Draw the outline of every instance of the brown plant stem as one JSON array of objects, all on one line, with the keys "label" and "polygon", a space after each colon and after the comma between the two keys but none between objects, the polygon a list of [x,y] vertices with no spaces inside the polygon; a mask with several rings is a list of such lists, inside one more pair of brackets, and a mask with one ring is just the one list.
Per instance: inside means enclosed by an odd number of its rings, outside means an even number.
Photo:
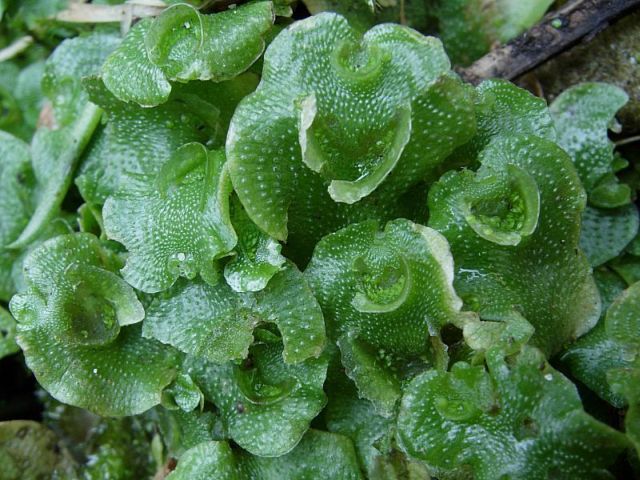
[{"label": "brown plant stem", "polygon": [[476,84],[487,78],[501,78],[512,80],[533,69],[550,58],[569,48],[583,39],[592,37],[616,19],[628,13],[635,7],[640,6],[640,0],[574,0],[558,10],[549,13],[535,26],[505,45],[493,50],[466,68],[458,68],[458,72],[464,80]]}]

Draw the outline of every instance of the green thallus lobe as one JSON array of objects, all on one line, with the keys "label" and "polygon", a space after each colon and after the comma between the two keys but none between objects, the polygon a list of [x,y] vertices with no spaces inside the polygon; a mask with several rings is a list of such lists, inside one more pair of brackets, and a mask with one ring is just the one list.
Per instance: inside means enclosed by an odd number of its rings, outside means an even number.
[{"label": "green thallus lobe", "polygon": [[[150,472],[175,457],[179,465],[168,478],[308,479],[411,478],[602,478],[617,453],[640,444],[639,413],[637,240],[638,220],[630,163],[614,152],[606,132],[627,94],[606,84],[580,84],[561,95],[552,106],[507,82],[493,79],[473,88],[457,79],[439,41],[400,25],[382,24],[364,33],[337,14],[325,13],[290,25],[274,24],[274,12],[286,12],[291,2],[256,2],[210,15],[184,3],[168,7],[158,18],[138,21],[123,39],[102,29],[64,41],[43,65],[42,91],[53,105],[52,128],[38,127],[30,147],[7,133],[1,135],[0,299],[10,300],[10,313],[0,309],[0,357],[22,349],[26,363],[44,389],[60,401],[106,416],[135,416],[149,430],[136,437],[144,453],[134,457]],[[577,379],[613,406],[626,409],[624,435],[586,414],[573,384],[545,361],[557,352]],[[546,0],[522,8],[509,1],[474,38],[507,37],[532,20]],[[128,470],[130,459],[106,437],[129,421],[102,430],[99,449],[83,472],[90,475]],[[474,12],[479,3],[463,1],[434,10],[443,26],[449,11]],[[67,193],[74,177],[84,203],[75,215],[60,210],[76,198]],[[445,40],[453,51],[463,43],[456,23]],[[27,114],[9,102],[18,89],[3,90],[12,114]],[[360,26],[385,17],[378,10],[369,12]],[[0,71],[6,78],[19,78],[17,64]],[[407,11],[419,11],[417,2],[406,2]]]}]

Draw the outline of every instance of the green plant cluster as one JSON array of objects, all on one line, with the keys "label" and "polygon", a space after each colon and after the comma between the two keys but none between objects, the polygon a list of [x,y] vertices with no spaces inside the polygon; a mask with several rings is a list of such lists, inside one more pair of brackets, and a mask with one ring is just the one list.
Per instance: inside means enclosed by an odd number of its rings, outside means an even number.
[{"label": "green plant cluster", "polygon": [[[509,82],[491,79],[473,88],[455,74],[442,42],[401,24],[366,20],[353,24],[341,14],[325,12],[297,21],[289,20],[290,2],[254,1],[215,13],[180,2],[169,6],[157,16],[136,21],[123,36],[114,25],[60,32],[67,38],[37,61],[11,62],[20,80],[0,91],[14,119],[0,124],[0,295],[0,358],[19,351],[44,392],[47,429],[34,422],[0,422],[0,478],[132,478],[272,480],[350,479],[603,479],[619,457],[635,462],[640,448],[640,245],[635,187],[619,173],[632,168],[607,137],[628,97],[622,89],[603,83],[582,83],[564,92],[551,105]],[[529,11],[499,10],[504,17],[489,27],[501,39],[511,36],[547,8],[547,1]],[[625,413],[621,425],[612,424],[582,403],[585,391]],[[30,21],[0,0],[0,9]],[[46,452],[37,461],[27,452]]]}]

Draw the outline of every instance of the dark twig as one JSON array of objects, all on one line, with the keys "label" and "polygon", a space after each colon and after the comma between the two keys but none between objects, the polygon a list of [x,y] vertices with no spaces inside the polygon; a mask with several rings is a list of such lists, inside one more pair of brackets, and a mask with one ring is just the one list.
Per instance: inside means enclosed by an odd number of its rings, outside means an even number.
[{"label": "dark twig", "polygon": [[621,139],[616,141],[615,144],[617,146],[627,145],[628,144],[640,142],[640,135],[636,136],[634,136],[626,138]]},{"label": "dark twig", "polygon": [[458,69],[458,73],[467,81],[476,84],[487,78],[497,77],[511,80],[531,70],[550,58],[560,53],[581,40],[602,30],[614,20],[640,5],[640,0],[575,0],[562,8],[546,15],[542,21],[523,34],[507,44],[492,51],[478,60],[469,67]]}]

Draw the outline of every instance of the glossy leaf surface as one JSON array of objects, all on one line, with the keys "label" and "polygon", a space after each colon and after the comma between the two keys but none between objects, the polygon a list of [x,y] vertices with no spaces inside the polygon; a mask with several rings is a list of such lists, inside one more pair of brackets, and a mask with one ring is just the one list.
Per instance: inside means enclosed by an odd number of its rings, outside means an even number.
[{"label": "glossy leaf surface", "polygon": [[432,342],[439,343],[439,331],[446,323],[463,323],[459,312],[462,303],[453,289],[453,262],[446,239],[434,230],[405,220],[396,220],[388,223],[382,233],[376,222],[364,222],[350,226],[326,237],[318,244],[311,262],[305,273],[323,309],[330,335],[337,340],[348,375],[356,382],[360,395],[372,401],[383,410],[390,410],[400,393],[400,381],[407,364],[417,367],[434,356]]},{"label": "glossy leaf surface", "polygon": [[429,226],[441,232],[449,241],[456,264],[455,288],[467,306],[488,320],[506,321],[515,312],[536,328],[532,341],[548,354],[556,352],[567,342],[586,332],[595,325],[600,313],[600,301],[587,260],[578,248],[581,215],[585,205],[585,196],[579,179],[567,155],[551,142],[532,136],[498,137],[483,150],[480,159],[482,166],[476,173],[470,171],[450,172],[444,175],[429,193],[430,218]]},{"label": "glossy leaf surface", "polygon": [[327,358],[311,359],[292,365],[284,363],[282,356],[282,346],[278,337],[267,331],[263,331],[261,340],[250,349],[249,357],[240,365],[228,364],[220,365],[198,361],[190,363],[191,375],[209,400],[217,406],[230,437],[243,448],[255,455],[271,457],[284,455],[295,447],[309,427],[310,422],[324,407],[326,400],[322,387],[326,376]]},{"label": "glossy leaf surface", "polygon": [[216,282],[216,260],[230,251],[236,243],[236,235],[230,223],[228,208],[228,196],[231,188],[226,174],[222,152],[208,151],[202,144],[190,143],[181,147],[171,155],[152,182],[148,177],[137,181],[132,178],[125,188],[116,193],[105,202],[103,214],[107,237],[123,243],[129,252],[126,265],[122,271],[123,277],[135,287],[149,294],[168,289],[180,277],[192,279],[198,274],[206,281],[212,283]]},{"label": "glossy leaf surface", "polygon": [[25,261],[26,290],[12,298],[10,308],[17,321],[17,340],[24,353],[27,364],[43,387],[56,398],[66,403],[88,409],[104,415],[119,416],[140,413],[160,402],[161,392],[173,379],[178,358],[177,353],[157,342],[142,338],[139,323],[144,318],[144,311],[133,290],[113,272],[120,262],[90,234],[60,235],[46,242],[32,252]]},{"label": "glossy leaf surface", "polygon": [[461,362],[455,364],[450,372],[429,371],[413,380],[404,395],[398,421],[401,443],[409,454],[426,462],[433,471],[446,478],[470,470],[476,480],[493,479],[505,476],[512,478],[600,478],[605,468],[627,444],[623,435],[589,416],[583,410],[575,387],[565,378],[549,366],[539,352],[533,349],[526,349],[508,364],[500,351],[493,351],[487,357],[488,370]]}]

